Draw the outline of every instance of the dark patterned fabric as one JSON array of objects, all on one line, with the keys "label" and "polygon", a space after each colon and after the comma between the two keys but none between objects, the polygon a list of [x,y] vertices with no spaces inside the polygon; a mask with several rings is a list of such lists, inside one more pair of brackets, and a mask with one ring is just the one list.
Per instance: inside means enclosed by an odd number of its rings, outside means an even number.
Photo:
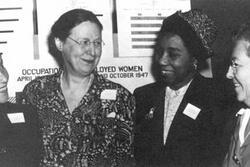
[{"label": "dark patterned fabric", "polygon": [[177,12],[164,19],[158,38],[165,34],[166,33],[173,33],[178,35],[181,37],[189,51],[191,51],[192,55],[198,59],[203,60],[207,59],[209,57],[213,56],[213,54],[212,45],[216,38],[217,33],[217,29],[213,20],[200,10],[196,9],[192,9],[192,10],[182,13],[181,11],[177,11]]},{"label": "dark patterned fabric", "polygon": [[212,51],[211,46],[215,39],[216,39],[217,29],[213,20],[211,19],[204,13],[200,10],[196,9],[194,9],[188,12],[182,13],[179,10],[178,15],[181,17],[190,24],[190,25],[193,29],[197,35],[201,40],[209,55],[211,55]]},{"label": "dark patterned fabric", "polygon": [[[115,166],[130,166],[133,162],[133,151],[131,147],[133,136],[132,126],[133,128],[132,116],[134,112],[134,98],[126,89],[118,84],[112,82],[95,73],[93,82],[90,88],[80,102],[80,104],[70,114],[60,86],[60,76],[62,72],[61,70],[57,73],[52,75],[40,77],[30,82],[24,89],[24,103],[31,104],[37,108],[42,127],[43,137],[43,158],[41,161],[41,166],[78,167],[93,167],[106,166],[110,167]],[[110,99],[108,96],[101,97],[102,92],[112,89],[117,91],[115,100]]]}]

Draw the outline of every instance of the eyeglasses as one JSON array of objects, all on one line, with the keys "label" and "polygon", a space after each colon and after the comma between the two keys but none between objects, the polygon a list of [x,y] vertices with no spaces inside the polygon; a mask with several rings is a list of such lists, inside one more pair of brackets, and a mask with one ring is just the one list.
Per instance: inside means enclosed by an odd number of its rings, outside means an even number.
[{"label": "eyeglasses", "polygon": [[94,48],[100,49],[104,44],[105,46],[105,44],[102,40],[98,40],[91,42],[91,41],[87,39],[83,39],[80,41],[78,41],[70,37],[68,37],[69,39],[73,41],[77,44],[82,48],[85,48],[90,46],[92,42],[94,46]]},{"label": "eyeglasses", "polygon": [[230,66],[232,69],[233,73],[236,73],[239,67],[241,67],[243,66],[237,63],[233,60],[232,59]]}]

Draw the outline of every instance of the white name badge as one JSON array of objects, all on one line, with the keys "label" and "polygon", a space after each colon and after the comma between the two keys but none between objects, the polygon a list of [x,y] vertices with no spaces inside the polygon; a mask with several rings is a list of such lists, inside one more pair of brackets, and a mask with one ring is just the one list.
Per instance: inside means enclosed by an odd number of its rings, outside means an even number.
[{"label": "white name badge", "polygon": [[112,112],[108,114],[107,117],[108,118],[115,118],[116,114],[115,112]]},{"label": "white name badge", "polygon": [[115,89],[106,89],[102,91],[101,96],[100,98],[104,100],[106,99],[109,100],[116,100],[117,90]]},{"label": "white name badge", "polygon": [[183,114],[187,115],[189,117],[195,120],[197,117],[201,109],[200,109],[197,107],[189,103],[188,103],[184,111],[183,110]]},{"label": "white name badge", "polygon": [[24,115],[21,111],[20,113],[8,113],[7,115],[9,119],[12,124],[17,123],[24,123],[25,122]]}]

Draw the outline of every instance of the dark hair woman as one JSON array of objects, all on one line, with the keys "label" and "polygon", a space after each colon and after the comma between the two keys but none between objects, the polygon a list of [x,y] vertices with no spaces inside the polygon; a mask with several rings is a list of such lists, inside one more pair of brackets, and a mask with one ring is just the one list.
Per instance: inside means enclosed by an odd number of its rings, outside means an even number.
[{"label": "dark hair woman", "polygon": [[74,9],[63,14],[54,24],[51,29],[51,33],[48,40],[49,50],[56,60],[60,68],[59,72],[53,75],[38,77],[26,85],[23,91],[24,95],[24,102],[32,105],[37,108],[42,127],[43,141],[43,155],[41,163],[42,166],[67,166],[82,167],[113,166],[125,166],[133,163],[132,158],[133,156],[131,147],[132,139],[132,115],[134,111],[134,99],[127,89],[104,78],[95,71],[97,65],[101,57],[103,44],[102,35],[102,25],[97,18],[92,12],[82,9]]}]

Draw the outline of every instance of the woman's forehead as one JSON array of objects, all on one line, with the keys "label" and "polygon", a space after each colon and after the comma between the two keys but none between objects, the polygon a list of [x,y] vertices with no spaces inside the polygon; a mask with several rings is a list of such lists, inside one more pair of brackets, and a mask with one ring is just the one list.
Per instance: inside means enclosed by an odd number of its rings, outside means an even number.
[{"label": "woman's forehead", "polygon": [[72,35],[79,36],[93,36],[100,37],[101,35],[101,30],[97,24],[89,21],[84,21],[86,22],[83,22],[73,28],[72,27],[71,33]]},{"label": "woman's forehead", "polygon": [[243,39],[236,41],[232,54],[232,61],[241,60],[243,60],[250,59],[249,52],[250,46],[250,42]]}]

